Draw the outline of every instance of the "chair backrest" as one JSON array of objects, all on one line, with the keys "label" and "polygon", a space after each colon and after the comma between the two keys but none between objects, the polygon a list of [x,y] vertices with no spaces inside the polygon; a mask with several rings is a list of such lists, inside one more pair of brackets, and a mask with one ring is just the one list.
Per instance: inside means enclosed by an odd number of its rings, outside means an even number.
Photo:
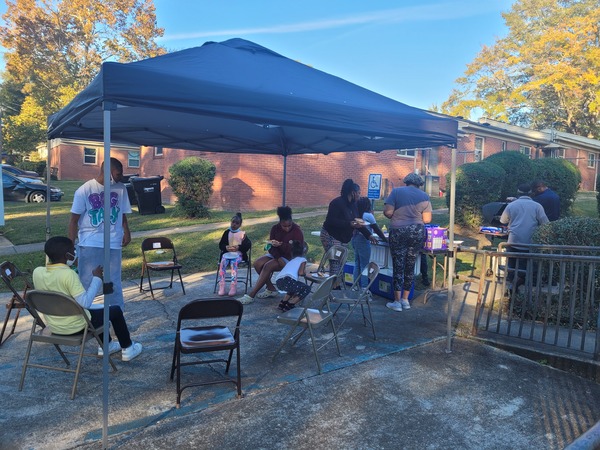
[{"label": "chair backrest", "polygon": [[243,305],[239,301],[234,299],[212,298],[206,299],[198,299],[190,302],[183,306],[179,312],[177,329],[181,329],[181,322],[184,320],[205,319],[225,317],[238,316],[237,324],[238,328],[239,326],[243,312]]},{"label": "chair backrest", "polygon": [[375,281],[379,273],[380,269],[379,265],[372,261],[367,264],[365,271],[366,269],[367,273],[367,276],[369,280],[368,285],[363,289],[367,292]]},{"label": "chair backrest", "polygon": [[174,251],[174,247],[173,243],[169,238],[165,237],[151,237],[146,239],[142,242],[141,247],[143,252],[153,250],[158,250],[165,249]]},{"label": "chair backrest", "polygon": [[[24,302],[23,297],[26,293],[28,289],[31,289],[31,285],[29,283],[25,278],[25,274],[18,269],[14,264],[8,261],[6,261],[0,264],[0,277],[6,285],[9,288],[19,301]],[[24,289],[23,296],[18,293],[13,284],[13,281],[19,277],[23,277],[25,286]]]},{"label": "chair backrest", "polygon": [[313,294],[310,302],[309,307],[313,308],[317,308],[322,311],[325,308],[329,309],[329,303],[330,295],[337,277],[336,274],[328,277],[321,283]]},{"label": "chair backrest", "polygon": [[[329,266],[331,260],[340,262],[343,271],[343,266],[347,259],[348,250],[345,246],[334,245],[326,251],[323,255],[319,265],[318,272],[323,272],[327,266]],[[338,275],[337,273],[333,275]]]},{"label": "chair backrest", "polygon": [[26,302],[30,307],[43,314],[58,316],[70,316],[83,315],[87,320],[87,317],[82,306],[77,303],[72,297],[57,292],[37,290],[32,290],[27,292],[25,299]]}]

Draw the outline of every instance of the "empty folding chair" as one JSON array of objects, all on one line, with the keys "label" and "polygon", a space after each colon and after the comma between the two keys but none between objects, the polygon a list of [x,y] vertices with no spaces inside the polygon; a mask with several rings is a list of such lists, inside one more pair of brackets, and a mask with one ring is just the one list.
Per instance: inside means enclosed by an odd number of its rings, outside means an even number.
[{"label": "empty folding chair", "polygon": [[[366,273],[369,281],[366,287],[360,288],[360,277],[356,280],[350,289],[335,291],[331,291],[331,303],[338,305],[333,315],[337,315],[343,305],[347,305],[348,309],[347,314],[344,310],[345,315],[338,326],[338,332],[344,324],[358,306],[360,306],[365,326],[369,323],[372,329],[374,339],[377,340],[370,303],[372,299],[370,289],[372,285],[375,281],[379,273],[380,267],[374,262],[370,262],[366,267],[362,274]],[[365,306],[366,306],[368,317],[365,313]]]},{"label": "empty folding chair", "polygon": [[[305,275],[305,281],[310,285],[322,283],[326,279],[331,276],[336,276],[338,284],[345,288],[344,275],[344,266],[346,262],[348,254],[348,250],[347,247],[334,245],[328,251],[324,253],[316,271],[311,271]],[[337,268],[333,274],[330,269],[332,262],[334,262],[338,264]]]},{"label": "empty folding chair", "polygon": [[[140,292],[144,292],[143,285],[144,276],[146,275],[148,279],[149,289],[154,300],[154,294],[153,289],[163,289],[172,288],[174,276],[174,271],[178,272],[183,294],[185,294],[185,290],[180,270],[183,266],[178,261],[174,245],[172,241],[166,237],[151,237],[144,240],[141,245],[143,258],[142,267],[142,273],[140,283]],[[163,286],[153,286],[150,273],[153,272],[166,272],[171,271],[171,276],[169,285]]]},{"label": "empty folding chair", "polygon": [[[279,354],[289,340],[293,346],[299,339],[307,329],[310,335],[312,346],[317,364],[319,374],[322,372],[318,352],[321,349],[332,340],[335,340],[338,353],[341,355],[339,345],[336,328],[333,319],[333,314],[329,302],[331,292],[337,276],[330,276],[323,281],[309,299],[305,300],[307,306],[298,306],[281,314],[277,318],[277,322],[290,326],[290,330],[273,356],[273,360]],[[334,336],[317,348],[315,338],[314,330],[330,324]],[[303,328],[294,337],[293,334],[298,327]]]},{"label": "empty folding chair", "polygon": [[[97,355],[95,346],[94,353],[84,353],[87,340],[96,339],[98,345],[103,346],[99,335],[103,333],[103,327],[94,328],[83,308],[72,298],[61,293],[37,290],[32,290],[26,293],[25,301],[29,308],[40,314],[63,317],[70,316],[79,316],[83,317],[87,325],[80,333],[69,335],[61,335],[52,333],[49,327],[41,326],[35,319],[32,326],[18,391],[22,390],[26,373],[28,367],[32,367],[65,372],[75,373],[71,394],[71,400],[75,395],[83,357],[87,356],[101,359],[102,357]],[[29,363],[33,342],[53,344],[59,351],[66,364],[67,368],[33,363]],[[70,363],[64,353],[77,355],[76,368],[70,368]],[[60,346],[76,346],[80,348],[78,352],[60,350]],[[114,371],[118,370],[110,358],[108,359]]]},{"label": "empty folding chair", "polygon": [[[238,300],[217,298],[196,300],[189,303],[182,307],[179,313],[170,378],[172,381],[176,371],[177,391],[177,398],[176,405],[179,409],[182,390],[191,387],[231,382],[236,385],[238,398],[242,395],[241,384],[240,345],[240,325],[243,312],[243,306]],[[225,374],[228,374],[234,350],[236,351],[237,361],[237,378],[226,377],[216,380],[191,383],[181,386],[181,367],[202,364],[221,362],[226,363]],[[224,351],[228,351],[228,359],[218,359],[202,360],[195,358],[187,362],[181,362],[181,355]],[[225,319],[230,318],[230,325],[214,325],[214,319]],[[196,325],[203,322],[210,324],[201,326]]]},{"label": "empty folding chair", "polygon": [[[5,284],[11,291],[13,295],[6,305],[7,311],[0,335],[0,345],[8,339],[15,331],[17,322],[22,308],[27,308],[23,297],[24,297],[28,289],[32,288],[25,274],[18,269],[13,263],[6,261],[0,264],[0,277]],[[13,310],[15,313],[13,323],[10,331],[3,341],[4,334],[11,317]],[[19,294],[15,286],[17,283],[21,284],[23,289],[23,295]]]}]

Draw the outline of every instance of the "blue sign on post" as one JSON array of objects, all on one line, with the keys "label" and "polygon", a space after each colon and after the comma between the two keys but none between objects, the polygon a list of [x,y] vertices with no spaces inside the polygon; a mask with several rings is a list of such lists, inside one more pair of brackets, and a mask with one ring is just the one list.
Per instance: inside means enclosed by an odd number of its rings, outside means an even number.
[{"label": "blue sign on post", "polygon": [[368,185],[368,195],[367,195],[369,199],[379,199],[381,194],[381,190],[382,176],[381,174],[369,174]]}]

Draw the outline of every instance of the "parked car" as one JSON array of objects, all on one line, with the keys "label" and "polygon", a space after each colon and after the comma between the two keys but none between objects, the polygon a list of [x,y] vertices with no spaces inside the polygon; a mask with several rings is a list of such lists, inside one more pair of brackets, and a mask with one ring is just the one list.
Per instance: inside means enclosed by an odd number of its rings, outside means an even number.
[{"label": "parked car", "polygon": [[32,179],[38,179],[43,180],[37,172],[33,171],[24,170],[12,165],[6,164],[2,164],[2,169],[10,173],[15,176],[26,177]]},{"label": "parked car", "polygon": [[[4,201],[20,201],[40,203],[46,202],[47,190],[47,186],[40,182],[33,182],[29,181],[25,178],[15,176],[3,169],[2,176]],[[50,201],[60,201],[65,193],[57,187],[50,186]]]}]

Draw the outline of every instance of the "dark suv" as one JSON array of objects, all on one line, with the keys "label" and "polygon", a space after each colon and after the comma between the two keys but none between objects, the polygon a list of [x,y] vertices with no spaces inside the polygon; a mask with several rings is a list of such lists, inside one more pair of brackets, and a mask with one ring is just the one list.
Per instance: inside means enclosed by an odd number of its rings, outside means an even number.
[{"label": "dark suv", "polygon": [[[21,178],[13,175],[3,169],[2,177],[4,201],[20,201],[40,203],[46,202],[47,194],[47,186],[41,182],[32,182],[25,178]],[[62,190],[58,188],[50,186],[50,201],[60,201],[64,194]]]}]

